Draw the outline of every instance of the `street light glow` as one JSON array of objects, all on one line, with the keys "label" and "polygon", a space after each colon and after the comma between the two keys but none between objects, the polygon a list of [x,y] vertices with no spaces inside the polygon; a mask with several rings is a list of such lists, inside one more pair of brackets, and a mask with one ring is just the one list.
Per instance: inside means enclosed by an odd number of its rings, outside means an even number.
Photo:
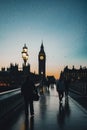
[{"label": "street light glow", "polygon": [[23,49],[22,53],[22,57],[24,61],[24,66],[26,66],[26,63],[28,59],[28,49],[25,43]]}]

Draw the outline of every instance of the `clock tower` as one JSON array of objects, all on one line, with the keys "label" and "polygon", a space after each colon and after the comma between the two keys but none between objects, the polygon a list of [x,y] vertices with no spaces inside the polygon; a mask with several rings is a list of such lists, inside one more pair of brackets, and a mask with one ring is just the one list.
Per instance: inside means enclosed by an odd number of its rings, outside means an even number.
[{"label": "clock tower", "polygon": [[43,41],[40,48],[40,51],[38,57],[38,71],[39,75],[41,75],[45,77],[46,75],[46,56],[44,50]]}]

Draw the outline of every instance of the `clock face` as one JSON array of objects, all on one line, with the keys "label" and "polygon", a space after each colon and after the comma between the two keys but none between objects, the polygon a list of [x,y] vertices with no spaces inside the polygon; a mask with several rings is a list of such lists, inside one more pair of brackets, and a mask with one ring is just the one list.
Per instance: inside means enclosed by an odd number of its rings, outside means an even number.
[{"label": "clock face", "polygon": [[43,60],[44,58],[44,56],[40,56],[40,60]]}]

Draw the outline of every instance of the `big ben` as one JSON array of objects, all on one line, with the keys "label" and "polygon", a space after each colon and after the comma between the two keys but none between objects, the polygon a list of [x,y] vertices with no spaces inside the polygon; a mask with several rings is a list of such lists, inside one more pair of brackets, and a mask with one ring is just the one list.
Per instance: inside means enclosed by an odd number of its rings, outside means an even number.
[{"label": "big ben", "polygon": [[44,50],[43,41],[40,48],[40,51],[38,57],[38,63],[39,63],[38,67],[38,71],[39,75],[44,76],[45,78],[46,74],[46,56]]}]

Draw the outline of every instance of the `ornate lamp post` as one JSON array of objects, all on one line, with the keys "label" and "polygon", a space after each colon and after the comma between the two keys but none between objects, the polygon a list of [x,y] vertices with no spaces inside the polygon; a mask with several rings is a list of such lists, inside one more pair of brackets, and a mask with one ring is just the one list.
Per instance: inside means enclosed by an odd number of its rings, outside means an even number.
[{"label": "ornate lamp post", "polygon": [[28,59],[28,49],[25,43],[22,51],[22,56],[24,63],[24,65],[25,67]]}]

